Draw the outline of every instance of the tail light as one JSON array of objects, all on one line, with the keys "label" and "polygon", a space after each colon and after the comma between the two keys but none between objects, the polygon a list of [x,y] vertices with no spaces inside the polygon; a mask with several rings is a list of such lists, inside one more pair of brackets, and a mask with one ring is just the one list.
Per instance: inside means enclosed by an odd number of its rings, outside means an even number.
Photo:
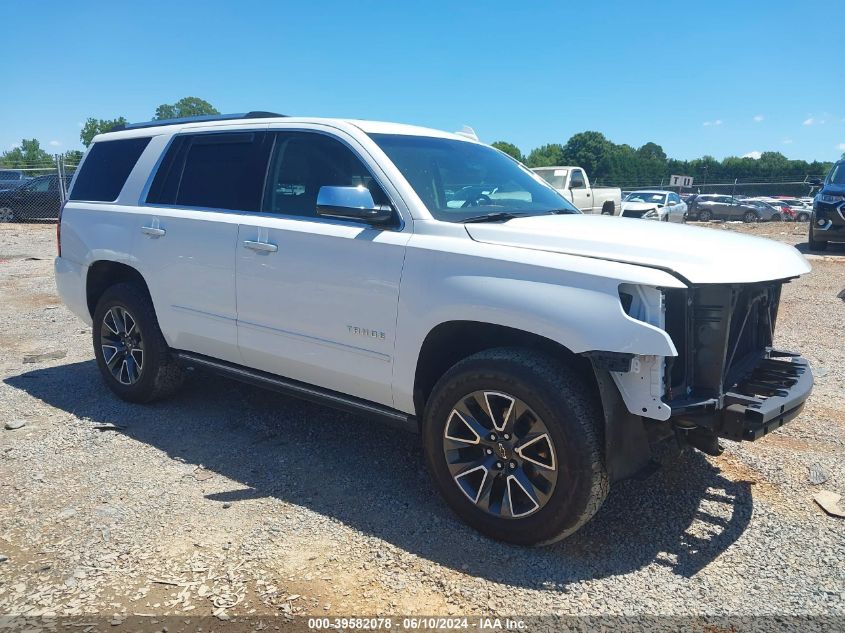
[{"label": "tail light", "polygon": [[61,226],[63,211],[67,201],[65,200],[61,205],[59,210],[57,222],[56,227],[56,231],[57,251],[58,257],[61,257]]}]

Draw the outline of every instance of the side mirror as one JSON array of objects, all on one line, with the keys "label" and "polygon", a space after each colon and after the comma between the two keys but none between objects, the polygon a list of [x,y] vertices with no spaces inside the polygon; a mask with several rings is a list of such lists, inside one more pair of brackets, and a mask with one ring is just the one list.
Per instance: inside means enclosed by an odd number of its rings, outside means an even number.
[{"label": "side mirror", "polygon": [[363,186],[322,186],[318,193],[316,207],[318,216],[361,221],[374,224],[380,224],[389,221],[393,216],[393,209],[386,205],[376,205],[369,190]]}]

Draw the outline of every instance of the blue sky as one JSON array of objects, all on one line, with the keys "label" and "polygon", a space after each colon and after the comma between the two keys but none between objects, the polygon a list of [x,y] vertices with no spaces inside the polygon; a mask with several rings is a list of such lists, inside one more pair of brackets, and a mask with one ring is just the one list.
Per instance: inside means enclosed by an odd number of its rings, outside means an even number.
[{"label": "blue sky", "polygon": [[845,151],[845,87],[841,36],[829,27],[845,23],[845,2],[834,0],[804,4],[782,0],[679,2],[426,2],[204,2],[193,9],[180,2],[79,2],[13,3],[4,6],[4,58],[3,96],[0,100],[0,148],[5,149],[33,136],[52,152],[79,147],[79,125],[88,117],[148,120],[158,105],[191,95],[207,99],[224,113],[263,109],[293,114],[393,120],[451,130],[470,124],[484,141],[509,140],[525,151],[548,142],[564,142],[575,132],[598,129],[615,142],[636,146],[654,140],[675,158],[738,155],[775,149],[792,158],[833,160]]}]

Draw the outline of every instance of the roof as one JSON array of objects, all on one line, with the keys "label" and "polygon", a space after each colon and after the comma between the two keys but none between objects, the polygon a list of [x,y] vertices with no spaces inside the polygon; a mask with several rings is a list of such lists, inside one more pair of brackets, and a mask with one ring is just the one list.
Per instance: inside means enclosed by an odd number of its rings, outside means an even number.
[{"label": "roof", "polygon": [[167,122],[157,122],[153,125],[129,124],[125,129],[104,133],[95,137],[95,141],[123,138],[143,137],[162,134],[168,134],[195,129],[207,129],[217,127],[255,126],[263,124],[282,123],[294,125],[299,124],[318,124],[341,128],[355,127],[368,134],[391,134],[445,138],[469,142],[474,142],[464,136],[429,128],[398,123],[336,118],[276,116],[239,118],[232,118],[238,115],[230,115],[216,118],[202,117],[174,120]]}]

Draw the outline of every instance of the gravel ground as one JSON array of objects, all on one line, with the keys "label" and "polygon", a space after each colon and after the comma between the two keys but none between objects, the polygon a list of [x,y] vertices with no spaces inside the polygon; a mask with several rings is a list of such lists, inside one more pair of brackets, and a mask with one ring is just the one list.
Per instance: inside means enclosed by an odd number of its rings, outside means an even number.
[{"label": "gravel ground", "polygon": [[[845,615],[845,520],[825,515],[811,499],[821,488],[845,495],[845,353],[840,332],[845,316],[845,247],[810,257],[814,272],[785,287],[777,334],[780,346],[801,351],[814,365],[818,384],[802,416],[776,433],[754,444],[730,444],[719,459],[692,451],[667,456],[663,468],[646,480],[618,483],[600,513],[573,538],[549,548],[528,549],[496,543],[476,534],[451,515],[429,484],[416,438],[375,423],[197,372],[179,397],[150,406],[133,406],[117,400],[102,385],[91,353],[90,332],[60,304],[53,281],[54,227],[33,225],[0,225],[0,424],[24,421],[22,428],[0,431],[0,615],[20,627],[40,616],[104,617],[115,625],[134,615],[248,616],[457,614],[534,615]],[[763,234],[806,250],[806,224],[714,225],[714,229]],[[818,464],[829,479],[812,486],[807,472]]]}]

